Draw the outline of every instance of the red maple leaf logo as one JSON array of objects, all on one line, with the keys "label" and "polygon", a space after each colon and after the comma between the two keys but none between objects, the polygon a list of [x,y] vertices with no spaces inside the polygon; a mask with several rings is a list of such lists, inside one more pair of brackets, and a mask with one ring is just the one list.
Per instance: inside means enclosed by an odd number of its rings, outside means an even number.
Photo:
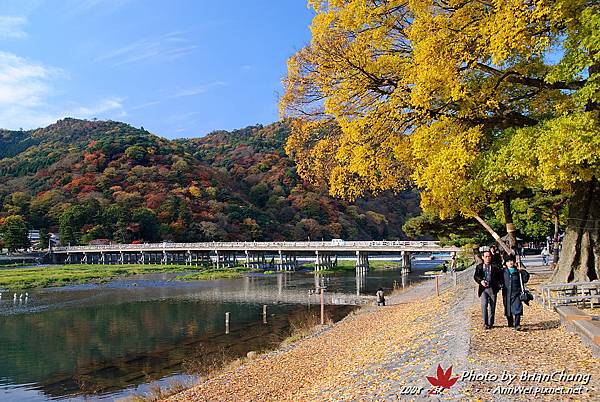
[{"label": "red maple leaf logo", "polygon": [[444,372],[440,364],[438,364],[437,371],[437,377],[426,376],[431,385],[436,387],[429,392],[431,394],[436,394],[444,389],[450,389],[456,382],[459,378],[459,376],[451,378],[452,374],[452,365]]}]

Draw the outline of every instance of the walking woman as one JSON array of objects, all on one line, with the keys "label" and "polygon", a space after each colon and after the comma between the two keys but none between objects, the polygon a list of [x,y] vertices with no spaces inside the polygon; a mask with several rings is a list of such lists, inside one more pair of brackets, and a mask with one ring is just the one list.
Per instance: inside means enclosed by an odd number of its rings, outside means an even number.
[{"label": "walking woman", "polygon": [[503,271],[504,277],[504,285],[502,289],[503,300],[505,316],[507,317],[508,325],[518,331],[521,331],[521,318],[523,314],[523,305],[520,296],[523,291],[523,286],[529,279],[529,274],[520,263],[516,264],[514,255],[510,255],[506,257],[505,268]]}]

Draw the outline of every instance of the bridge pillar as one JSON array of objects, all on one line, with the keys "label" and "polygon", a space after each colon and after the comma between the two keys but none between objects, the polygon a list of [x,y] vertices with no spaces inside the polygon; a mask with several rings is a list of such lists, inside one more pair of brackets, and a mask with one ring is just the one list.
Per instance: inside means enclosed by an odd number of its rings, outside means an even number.
[{"label": "bridge pillar", "polygon": [[234,259],[234,254],[230,252],[226,252],[220,255],[220,262],[222,267],[232,267],[235,263],[234,264],[235,257]]},{"label": "bridge pillar", "polygon": [[218,250],[214,250],[214,251],[216,255],[216,261],[215,259],[216,268],[219,269],[220,267],[220,259],[221,255],[219,254]]},{"label": "bridge pillar", "polygon": [[99,264],[105,264],[105,257],[104,252],[101,252],[100,255]]},{"label": "bridge pillar", "polygon": [[410,252],[404,251],[401,252],[402,258],[402,273],[407,273],[411,272],[411,256]]},{"label": "bridge pillar", "polygon": [[281,250],[278,250],[279,258],[279,263],[277,269],[279,271],[281,271],[285,269],[284,266],[283,257],[284,259],[283,254]]},{"label": "bridge pillar", "polygon": [[167,254],[166,250],[163,250],[162,258],[161,261],[161,265],[166,265],[168,260]]},{"label": "bridge pillar", "polygon": [[123,252],[121,251],[120,251],[118,259],[118,264],[123,264],[124,260]]},{"label": "bridge pillar", "polygon": [[320,271],[321,269],[321,258],[322,256],[320,255],[318,249],[316,252],[315,250],[316,258],[315,262],[315,266],[314,270],[316,271]]},{"label": "bridge pillar", "polygon": [[368,253],[366,252],[356,251],[356,271],[359,272],[367,272],[369,268]]},{"label": "bridge pillar", "polygon": [[295,271],[297,263],[296,260],[296,254],[294,253],[290,253],[292,254],[286,254],[286,258],[285,267],[286,271]]}]

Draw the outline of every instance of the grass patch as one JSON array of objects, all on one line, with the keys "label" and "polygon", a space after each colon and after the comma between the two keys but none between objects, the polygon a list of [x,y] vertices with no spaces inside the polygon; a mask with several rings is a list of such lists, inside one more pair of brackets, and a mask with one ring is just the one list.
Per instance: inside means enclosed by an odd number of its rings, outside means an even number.
[{"label": "grass patch", "polygon": [[[338,260],[337,266],[327,269],[314,272],[320,275],[325,274],[329,274],[342,271],[351,271],[355,270],[356,261],[352,260]],[[397,269],[401,269],[401,263],[391,261],[373,260],[369,262],[369,266],[371,270],[378,270]],[[314,269],[315,263],[310,263],[302,266],[307,268]]]},{"label": "grass patch", "polygon": [[377,270],[398,269],[402,268],[402,264],[399,262],[389,261],[376,260],[372,261],[369,261],[369,265],[370,269]]},{"label": "grass patch", "polygon": [[204,280],[225,279],[229,279],[238,278],[242,277],[244,273],[253,272],[258,272],[259,270],[249,268],[241,267],[232,267],[234,268],[212,269],[208,269],[195,273],[185,275],[177,276],[175,280],[187,281]]},{"label": "grass patch", "polygon": [[74,264],[72,265],[62,265],[8,269],[0,270],[0,287],[11,289],[22,289],[61,286],[69,284],[75,284],[103,282],[122,277],[144,274],[195,271],[203,267],[180,265],[144,265],[138,264],[110,265]]}]

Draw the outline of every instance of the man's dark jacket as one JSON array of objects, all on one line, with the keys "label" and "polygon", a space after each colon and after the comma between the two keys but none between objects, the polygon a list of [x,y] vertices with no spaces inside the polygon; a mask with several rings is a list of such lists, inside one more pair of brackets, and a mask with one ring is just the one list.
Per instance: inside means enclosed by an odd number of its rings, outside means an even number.
[{"label": "man's dark jacket", "polygon": [[[502,288],[503,284],[503,275],[502,268],[495,264],[491,264],[491,279],[489,285],[492,289],[495,294]],[[478,293],[478,297],[483,293],[485,288],[481,285],[481,281],[485,279],[485,276],[483,268],[483,263],[476,265],[474,276],[474,280],[479,284]]]}]

